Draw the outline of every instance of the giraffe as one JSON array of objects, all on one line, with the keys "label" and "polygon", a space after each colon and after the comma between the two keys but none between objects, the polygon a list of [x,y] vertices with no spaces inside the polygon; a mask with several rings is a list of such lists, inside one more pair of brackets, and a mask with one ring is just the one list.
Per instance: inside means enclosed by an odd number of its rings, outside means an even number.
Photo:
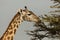
[{"label": "giraffe", "polygon": [[39,17],[35,15],[32,11],[28,10],[26,6],[25,5],[25,9],[19,9],[17,13],[13,18],[9,25],[8,26],[6,30],[0,39],[1,40],[13,40],[14,36],[16,33],[17,29],[18,29],[20,24],[24,21],[33,22],[39,22],[40,21]]}]

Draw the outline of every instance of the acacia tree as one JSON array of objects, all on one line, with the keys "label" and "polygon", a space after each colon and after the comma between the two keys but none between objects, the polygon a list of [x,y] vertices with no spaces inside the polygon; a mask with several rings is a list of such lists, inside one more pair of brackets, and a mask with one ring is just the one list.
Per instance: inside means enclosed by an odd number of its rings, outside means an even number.
[{"label": "acacia tree", "polygon": [[[60,11],[60,0],[50,0],[55,2],[54,3],[55,5],[49,7],[52,8],[57,8],[57,10],[54,10],[47,13],[54,13],[50,15],[46,15],[46,13],[44,16],[40,16],[41,21],[37,23],[34,24],[34,27],[37,28],[31,31],[28,31],[27,34],[31,36],[32,36],[31,39],[32,40],[41,40],[46,37],[51,38],[60,38],[60,13],[59,15]],[[59,4],[56,4],[57,3]],[[55,15],[55,13],[56,13],[56,14]]]}]

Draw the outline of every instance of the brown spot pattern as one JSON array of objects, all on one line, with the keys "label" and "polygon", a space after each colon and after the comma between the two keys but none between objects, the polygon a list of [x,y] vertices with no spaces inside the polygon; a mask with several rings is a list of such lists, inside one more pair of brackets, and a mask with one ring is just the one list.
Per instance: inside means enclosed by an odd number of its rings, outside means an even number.
[{"label": "brown spot pattern", "polygon": [[14,29],[14,35],[16,33],[16,29]]},{"label": "brown spot pattern", "polygon": [[16,26],[16,24],[14,24],[14,29]]},{"label": "brown spot pattern", "polygon": [[17,23],[15,20],[13,23]]},{"label": "brown spot pattern", "polygon": [[[13,31],[14,31],[14,34],[16,33],[16,29],[14,29],[14,27],[15,25],[12,25],[13,23],[16,23],[17,24],[17,21],[19,24],[20,22],[18,22],[18,20],[20,20],[20,16],[21,14],[18,11],[17,14],[14,16],[7,29],[0,39],[2,40],[13,40],[13,37],[14,35],[11,35],[11,34],[13,34]],[[18,25],[16,25],[18,27]],[[12,30],[13,28],[14,30]],[[10,29],[10,32],[9,32]],[[10,35],[10,36],[9,36]]]},{"label": "brown spot pattern", "polygon": [[11,36],[11,40],[13,40],[13,36]]},{"label": "brown spot pattern", "polygon": [[18,24],[17,27],[18,29]]},{"label": "brown spot pattern", "polygon": [[11,35],[13,32],[14,31],[10,31],[9,34]]},{"label": "brown spot pattern", "polygon": [[9,40],[10,38],[10,36],[8,36],[7,39]]},{"label": "brown spot pattern", "polygon": [[20,23],[20,21],[17,22]]}]

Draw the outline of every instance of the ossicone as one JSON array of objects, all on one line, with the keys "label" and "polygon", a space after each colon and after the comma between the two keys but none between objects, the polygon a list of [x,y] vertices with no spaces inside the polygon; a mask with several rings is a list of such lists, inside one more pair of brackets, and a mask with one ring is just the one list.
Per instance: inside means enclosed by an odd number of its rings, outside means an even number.
[{"label": "ossicone", "polygon": [[23,7],[26,9],[27,9],[27,6]]}]

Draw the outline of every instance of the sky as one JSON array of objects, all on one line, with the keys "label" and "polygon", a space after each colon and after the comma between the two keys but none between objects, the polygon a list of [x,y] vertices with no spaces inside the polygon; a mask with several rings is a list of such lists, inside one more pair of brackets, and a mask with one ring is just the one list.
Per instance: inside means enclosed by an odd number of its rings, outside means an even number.
[{"label": "sky", "polygon": [[[53,10],[49,8],[50,4],[51,6],[53,2],[50,2],[50,0],[0,0],[0,37],[1,37],[8,26],[8,24],[9,24],[11,20],[14,16],[16,14],[17,10],[21,8],[24,9],[24,6],[27,6],[29,10],[33,11],[37,16],[39,16],[49,12],[51,10]],[[27,35],[25,31],[28,30],[29,30],[33,29],[32,25],[33,27],[33,23],[29,22],[25,22],[25,20],[19,27],[17,32],[16,33],[15,38],[14,36],[14,40],[30,40],[30,36]],[[42,40],[49,40],[45,38],[45,39]]]}]

